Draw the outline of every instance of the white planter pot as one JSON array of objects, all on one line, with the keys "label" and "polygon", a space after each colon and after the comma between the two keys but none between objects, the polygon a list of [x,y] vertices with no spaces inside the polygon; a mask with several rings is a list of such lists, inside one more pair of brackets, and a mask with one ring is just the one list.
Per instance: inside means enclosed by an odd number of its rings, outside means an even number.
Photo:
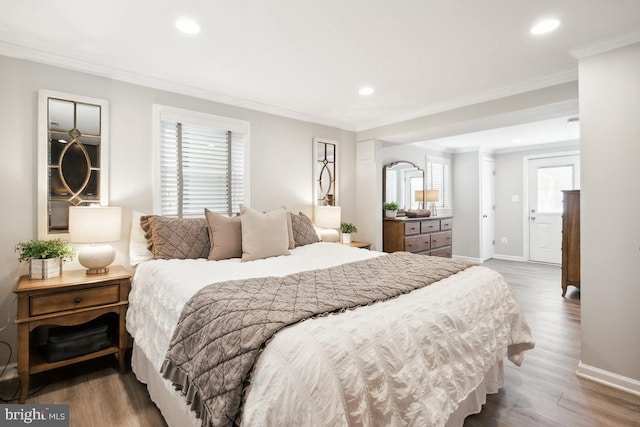
[{"label": "white planter pot", "polygon": [[388,218],[396,218],[396,216],[397,212],[393,210],[386,210],[385,212],[385,216]]},{"label": "white planter pot", "polygon": [[342,233],[342,242],[343,244],[347,244],[351,243],[351,233]]},{"label": "white planter pot", "polygon": [[56,258],[42,259],[32,258],[29,262],[29,277],[32,279],[46,279],[59,276],[62,270],[62,258]]}]

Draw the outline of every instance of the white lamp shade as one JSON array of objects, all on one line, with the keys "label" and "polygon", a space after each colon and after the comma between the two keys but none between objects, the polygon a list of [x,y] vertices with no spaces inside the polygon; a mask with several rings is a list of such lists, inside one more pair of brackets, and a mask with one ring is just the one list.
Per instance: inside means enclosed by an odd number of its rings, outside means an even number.
[{"label": "white lamp shade", "polygon": [[77,243],[102,243],[118,241],[121,237],[121,207],[91,207],[83,206],[81,207],[69,207],[69,226],[70,242]]},{"label": "white lamp shade", "polygon": [[423,202],[424,200],[424,193],[422,190],[419,190],[415,191],[415,201],[419,202]]},{"label": "white lamp shade", "polygon": [[429,202],[438,202],[439,200],[439,190],[426,190],[426,200]]},{"label": "white lamp shade", "polygon": [[314,223],[317,227],[322,228],[339,228],[341,224],[341,208],[337,206],[316,206],[314,213]]}]

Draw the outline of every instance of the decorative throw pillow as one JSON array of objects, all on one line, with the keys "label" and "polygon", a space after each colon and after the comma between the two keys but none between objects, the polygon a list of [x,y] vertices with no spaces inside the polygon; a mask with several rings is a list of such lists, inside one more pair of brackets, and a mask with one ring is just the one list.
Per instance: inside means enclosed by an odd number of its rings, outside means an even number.
[{"label": "decorative throw pillow", "polygon": [[280,209],[264,213],[240,205],[240,212],[242,240],[242,261],[248,261],[277,256],[290,254],[288,249],[289,243],[287,225],[287,214],[284,209]]},{"label": "decorative throw pillow", "polygon": [[242,243],[241,220],[240,216],[229,217],[213,212],[205,208],[205,215],[208,225],[209,237],[211,248],[207,259],[214,260],[219,260],[242,257]]},{"label": "decorative throw pillow", "polygon": [[302,246],[320,241],[312,222],[310,218],[306,216],[303,212],[299,212],[299,215],[291,213],[292,230],[296,246]]},{"label": "decorative throw pillow", "polygon": [[296,245],[295,246],[295,241],[293,233],[292,224],[292,214],[291,212],[287,212],[287,224],[288,238],[289,242],[288,249],[294,249]]},{"label": "decorative throw pillow", "polygon": [[129,254],[130,264],[133,268],[142,262],[153,258],[153,254],[149,250],[147,246],[147,241],[145,237],[145,233],[141,227],[140,218],[145,215],[135,210],[132,214],[132,218],[129,247]]},{"label": "decorative throw pillow", "polygon": [[141,226],[145,233],[149,249],[153,254],[154,259],[188,259],[207,258],[210,251],[210,247],[207,222],[205,218],[193,218],[183,219],[152,215],[141,216],[140,221]]}]

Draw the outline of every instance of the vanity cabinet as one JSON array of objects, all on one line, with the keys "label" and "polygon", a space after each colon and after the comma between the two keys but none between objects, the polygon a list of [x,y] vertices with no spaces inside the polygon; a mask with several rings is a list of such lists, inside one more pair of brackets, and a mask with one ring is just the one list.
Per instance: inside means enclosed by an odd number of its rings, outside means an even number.
[{"label": "vanity cabinet", "polygon": [[383,220],[383,251],[388,252],[405,251],[414,253],[444,257],[452,257],[452,217],[438,217],[436,218],[388,218]]}]

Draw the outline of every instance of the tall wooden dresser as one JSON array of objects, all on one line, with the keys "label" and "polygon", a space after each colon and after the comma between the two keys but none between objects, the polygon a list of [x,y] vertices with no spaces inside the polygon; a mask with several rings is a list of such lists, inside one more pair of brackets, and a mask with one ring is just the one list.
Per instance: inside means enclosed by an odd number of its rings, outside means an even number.
[{"label": "tall wooden dresser", "polygon": [[564,298],[568,286],[572,285],[580,289],[580,190],[564,190],[563,196],[562,235],[562,295]]},{"label": "tall wooden dresser", "polygon": [[383,224],[383,250],[387,252],[405,251],[427,255],[445,257],[452,257],[452,217],[420,218],[410,218],[403,217],[392,219],[384,219]]}]

